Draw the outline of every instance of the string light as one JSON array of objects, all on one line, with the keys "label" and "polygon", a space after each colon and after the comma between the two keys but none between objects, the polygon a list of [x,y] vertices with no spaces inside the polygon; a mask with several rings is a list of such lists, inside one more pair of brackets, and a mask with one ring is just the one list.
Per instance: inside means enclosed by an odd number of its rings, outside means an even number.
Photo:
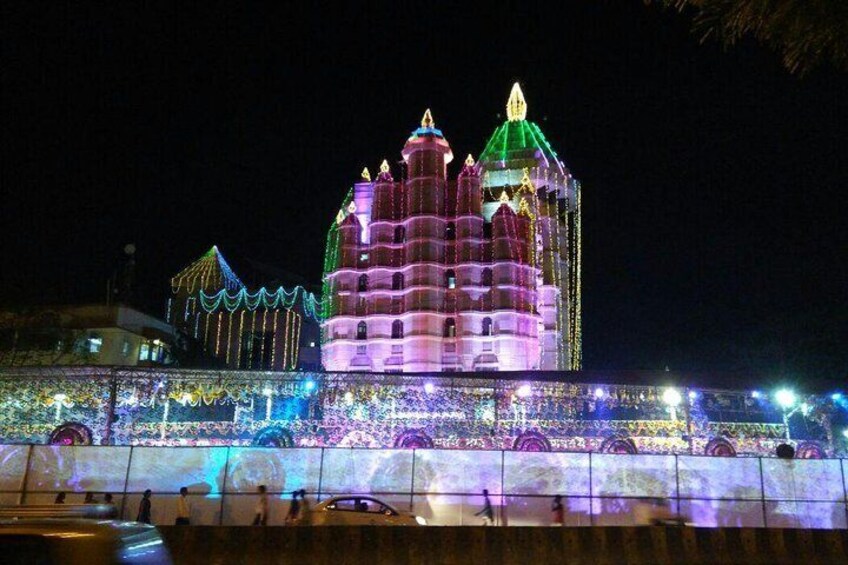
[{"label": "string light", "polygon": [[195,290],[216,289],[221,288],[232,291],[244,288],[243,284],[233,271],[215,245],[209,251],[171,279],[172,292],[176,293],[181,289],[185,289],[189,295],[194,294]]}]

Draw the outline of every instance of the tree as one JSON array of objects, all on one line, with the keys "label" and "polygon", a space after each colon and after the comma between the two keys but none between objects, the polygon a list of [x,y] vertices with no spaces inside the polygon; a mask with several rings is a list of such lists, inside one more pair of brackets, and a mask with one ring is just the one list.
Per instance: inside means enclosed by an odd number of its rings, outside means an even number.
[{"label": "tree", "polygon": [[844,0],[654,0],[655,2],[682,12],[693,12],[693,31],[700,36],[702,42],[714,37],[726,46],[731,46],[745,37],[750,35],[780,54],[784,65],[790,72],[801,75],[822,64],[829,62],[842,71],[848,70],[848,3]]}]

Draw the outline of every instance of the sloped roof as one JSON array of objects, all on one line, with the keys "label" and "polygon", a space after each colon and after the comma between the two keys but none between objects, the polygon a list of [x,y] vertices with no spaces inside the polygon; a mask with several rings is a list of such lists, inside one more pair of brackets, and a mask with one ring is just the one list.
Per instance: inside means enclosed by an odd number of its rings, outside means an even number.
[{"label": "sloped roof", "polygon": [[171,279],[172,288],[175,292],[180,289],[185,289],[191,294],[197,291],[216,292],[222,290],[236,291],[244,288],[244,284],[233,271],[217,247],[213,245],[211,249],[198,259]]}]

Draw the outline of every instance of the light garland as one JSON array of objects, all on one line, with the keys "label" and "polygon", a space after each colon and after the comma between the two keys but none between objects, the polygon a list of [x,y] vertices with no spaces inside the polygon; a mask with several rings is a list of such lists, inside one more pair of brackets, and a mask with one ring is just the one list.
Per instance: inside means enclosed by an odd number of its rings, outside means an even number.
[{"label": "light garland", "polygon": [[189,295],[194,294],[196,290],[216,289],[221,288],[232,291],[244,288],[244,285],[232,270],[215,245],[210,250],[189,266],[171,279],[171,283],[173,294],[185,289]]}]

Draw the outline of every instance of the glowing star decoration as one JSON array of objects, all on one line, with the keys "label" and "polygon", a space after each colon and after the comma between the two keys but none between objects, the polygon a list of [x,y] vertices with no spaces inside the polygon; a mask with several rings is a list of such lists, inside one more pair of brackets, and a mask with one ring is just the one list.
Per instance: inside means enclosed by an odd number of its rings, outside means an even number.
[{"label": "glowing star decoration", "polygon": [[505,189],[504,189],[501,194],[499,198],[499,202],[502,204],[508,204],[510,200]]},{"label": "glowing star decoration", "polygon": [[356,212],[356,206],[355,202],[351,201],[347,208],[348,213],[352,214]]},{"label": "glowing star decoration", "polygon": [[527,109],[527,105],[522,91],[517,81],[513,86],[507,104],[507,115],[510,122],[522,121],[526,119]]},{"label": "glowing star decoration", "polygon": [[431,113],[430,108],[426,109],[421,121],[421,127],[426,128],[433,128],[435,125],[435,123]]},{"label": "glowing star decoration", "polygon": [[471,154],[469,153],[465,161],[465,165],[470,167],[475,165],[475,162]]},{"label": "glowing star decoration", "polygon": [[364,167],[361,173],[361,178],[366,181],[370,182],[372,180],[371,177],[368,167]]}]

